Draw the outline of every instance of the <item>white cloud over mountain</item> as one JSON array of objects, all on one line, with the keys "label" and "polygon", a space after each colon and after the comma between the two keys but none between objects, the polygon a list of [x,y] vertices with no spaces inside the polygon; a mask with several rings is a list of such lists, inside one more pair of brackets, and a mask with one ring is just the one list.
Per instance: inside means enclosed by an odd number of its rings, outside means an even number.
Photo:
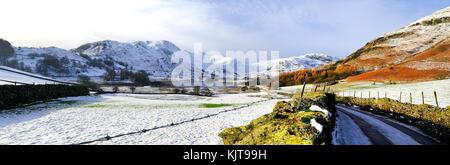
[{"label": "white cloud over mountain", "polygon": [[436,0],[426,1],[414,1],[352,0],[341,1],[307,0],[302,1],[294,0],[272,1],[212,1],[207,0],[201,1],[176,0],[172,1],[158,0],[130,0],[126,1],[116,0],[69,0],[65,1],[53,0],[3,0],[0,9],[3,24],[0,30],[1,37],[6,39],[19,46],[56,46],[71,49],[83,43],[109,39],[129,42],[137,40],[171,40],[184,49],[192,49],[193,43],[202,42],[207,50],[280,50],[282,58],[300,53],[315,52],[323,52],[330,55],[344,57],[375,36],[381,35],[386,31],[391,31],[421,17],[429,14],[438,9],[448,6],[450,2]]}]

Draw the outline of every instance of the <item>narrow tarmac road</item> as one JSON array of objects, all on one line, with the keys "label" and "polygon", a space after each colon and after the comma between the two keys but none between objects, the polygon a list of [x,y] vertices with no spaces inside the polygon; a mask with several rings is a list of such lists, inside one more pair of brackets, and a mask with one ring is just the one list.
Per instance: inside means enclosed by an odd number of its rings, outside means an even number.
[{"label": "narrow tarmac road", "polygon": [[341,105],[337,105],[337,117],[336,126],[333,134],[334,138],[333,143],[337,145],[435,145],[440,144],[440,142],[432,138],[416,128],[393,120],[386,117],[377,115],[363,111],[356,107]]}]

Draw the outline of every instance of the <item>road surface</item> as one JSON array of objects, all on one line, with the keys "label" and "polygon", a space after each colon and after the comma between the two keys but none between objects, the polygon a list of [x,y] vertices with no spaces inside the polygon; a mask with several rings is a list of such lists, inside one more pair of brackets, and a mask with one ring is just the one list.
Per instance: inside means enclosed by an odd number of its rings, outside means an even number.
[{"label": "road surface", "polygon": [[377,115],[363,111],[356,107],[343,105],[337,105],[337,117],[336,126],[333,134],[334,138],[333,143],[337,145],[435,145],[440,144],[440,142],[432,138],[414,127],[393,120],[386,117]]}]

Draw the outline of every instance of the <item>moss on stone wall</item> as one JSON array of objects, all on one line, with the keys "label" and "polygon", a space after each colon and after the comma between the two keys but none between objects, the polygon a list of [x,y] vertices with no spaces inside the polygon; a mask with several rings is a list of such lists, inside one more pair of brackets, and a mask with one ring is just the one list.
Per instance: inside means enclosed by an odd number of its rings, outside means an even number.
[{"label": "moss on stone wall", "polygon": [[[272,112],[252,121],[250,124],[243,126],[226,129],[218,135],[223,139],[224,144],[229,145],[313,145],[330,144],[331,140],[331,131],[334,125],[334,117],[329,117],[325,114],[321,112],[317,112],[309,110],[310,105],[316,105],[328,110],[334,114],[335,108],[334,95],[321,93],[306,93],[301,100],[298,94],[294,95],[291,101],[281,101],[276,104]],[[319,123],[324,126],[323,131],[319,132],[310,123],[311,119],[315,119]]]}]

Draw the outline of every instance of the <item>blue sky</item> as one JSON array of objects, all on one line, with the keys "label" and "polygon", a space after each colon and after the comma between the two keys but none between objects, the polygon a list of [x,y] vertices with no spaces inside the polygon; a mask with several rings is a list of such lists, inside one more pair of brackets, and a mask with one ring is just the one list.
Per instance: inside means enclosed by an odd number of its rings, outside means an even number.
[{"label": "blue sky", "polygon": [[42,0],[38,2],[31,0],[5,0],[0,8],[0,15],[10,15],[4,22],[12,22],[7,26],[0,28],[0,37],[7,39],[17,46],[56,46],[69,49],[74,48],[84,43],[107,39],[129,42],[137,40],[170,40],[184,49],[191,50],[194,43],[202,43],[205,49],[222,51],[229,50],[261,50],[280,51],[281,57],[295,56],[313,52],[323,53],[338,57],[344,57],[362,46],[367,42],[387,32],[395,30],[435,11],[450,6],[450,0],[222,0],[130,0],[126,1],[104,0],[72,0],[61,2],[57,0]]}]

